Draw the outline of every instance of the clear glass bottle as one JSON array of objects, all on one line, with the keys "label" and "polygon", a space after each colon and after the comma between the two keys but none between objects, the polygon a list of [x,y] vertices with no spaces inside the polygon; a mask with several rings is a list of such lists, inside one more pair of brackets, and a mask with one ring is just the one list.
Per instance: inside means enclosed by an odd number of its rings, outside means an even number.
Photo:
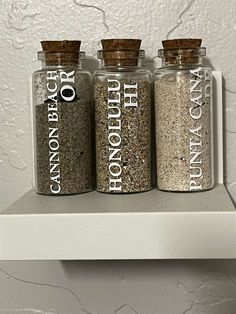
[{"label": "clear glass bottle", "polygon": [[151,81],[152,77],[150,71],[142,67],[141,61],[144,57],[144,51],[139,49],[141,44],[141,40],[131,39],[107,39],[102,41],[103,50],[98,51],[98,58],[101,59],[101,68],[95,72],[93,77],[95,106],[96,151],[96,167],[97,189],[100,192],[115,193],[127,193],[147,191],[151,189]]},{"label": "clear glass bottle", "polygon": [[206,49],[201,46],[201,39],[174,39],[163,41],[163,49],[158,51],[159,58],[162,58],[162,67],[156,70],[154,74],[155,104],[156,135],[157,157],[157,184],[159,189],[170,191],[201,191],[210,189],[214,186],[213,155],[213,119],[212,96],[212,75],[211,68],[203,64],[203,58],[206,53]]},{"label": "clear glass bottle", "polygon": [[92,190],[91,147],[91,106],[90,93],[91,80],[90,73],[82,68],[82,60],[85,56],[84,52],[80,52],[80,41],[41,41],[43,51],[38,53],[38,59],[42,61],[42,69],[33,73],[33,95],[34,117],[35,149],[35,166],[36,190],[38,193],[50,195],[63,195],[81,193]]}]

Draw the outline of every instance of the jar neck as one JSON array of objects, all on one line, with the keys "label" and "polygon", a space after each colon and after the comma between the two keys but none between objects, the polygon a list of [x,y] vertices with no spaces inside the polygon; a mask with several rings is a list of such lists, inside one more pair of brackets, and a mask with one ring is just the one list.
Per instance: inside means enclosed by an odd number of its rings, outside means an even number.
[{"label": "jar neck", "polygon": [[74,62],[63,62],[59,61],[49,62],[46,60],[42,60],[42,69],[52,68],[61,69],[59,68],[69,67],[73,67],[78,69],[82,69],[82,60],[78,60]]},{"label": "jar neck", "polygon": [[162,63],[163,67],[171,66],[175,65],[202,64],[203,60],[203,58],[206,54],[206,50],[203,46],[199,48],[186,48],[178,49],[180,48],[174,49],[160,49],[158,52],[158,56],[162,59]]},{"label": "jar neck", "polygon": [[181,58],[171,58],[173,59],[167,58],[162,58],[162,66],[165,67],[182,66],[186,66],[194,64],[197,65],[201,65],[203,62],[203,58],[201,57],[196,57],[192,58],[189,58],[185,59]]},{"label": "jar neck", "polygon": [[41,51],[39,52],[38,53],[38,59],[41,60],[43,69],[44,68],[55,67],[55,68],[68,67],[74,67],[81,68],[82,66],[82,61],[85,57],[85,53],[76,51],[77,52],[47,52]]},{"label": "jar neck", "polygon": [[101,59],[101,67],[102,69],[113,70],[121,70],[133,71],[137,69],[142,67],[142,60],[140,59],[103,59],[105,58]]}]

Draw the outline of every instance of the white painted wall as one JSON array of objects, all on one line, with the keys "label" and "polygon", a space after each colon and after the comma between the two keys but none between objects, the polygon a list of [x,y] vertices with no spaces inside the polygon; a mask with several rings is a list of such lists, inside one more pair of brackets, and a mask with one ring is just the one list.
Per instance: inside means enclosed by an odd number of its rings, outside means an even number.
[{"label": "white painted wall", "polygon": [[[226,184],[232,196],[236,201],[236,61],[236,1],[230,0],[189,0],[126,0],[51,0],[1,0],[0,5],[0,133],[0,209],[6,207],[31,187],[32,160],[31,156],[30,111],[28,97],[28,77],[41,66],[36,60],[36,53],[40,48],[39,41],[49,39],[81,39],[83,49],[91,56],[95,56],[101,38],[118,37],[138,37],[143,39],[143,47],[150,58],[155,57],[162,39],[183,36],[202,37],[211,63],[214,69],[223,70],[224,79],[225,134]],[[39,314],[110,314],[114,313],[123,314],[236,314],[236,261],[192,261],[88,262],[54,262],[36,262],[0,263],[0,313]]]}]

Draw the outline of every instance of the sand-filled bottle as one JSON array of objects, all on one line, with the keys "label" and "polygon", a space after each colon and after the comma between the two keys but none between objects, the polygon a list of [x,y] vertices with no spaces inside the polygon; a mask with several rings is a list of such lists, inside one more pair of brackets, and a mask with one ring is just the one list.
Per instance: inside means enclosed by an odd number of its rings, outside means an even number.
[{"label": "sand-filled bottle", "polygon": [[201,46],[201,39],[177,39],[163,41],[163,49],[159,50],[158,55],[162,58],[163,66],[155,71],[154,77],[155,85],[155,106],[157,161],[157,184],[159,189],[170,191],[200,191],[207,190],[213,187],[214,183],[213,160],[213,119],[212,96],[212,75],[211,68],[203,63],[203,58],[206,53],[206,49]]},{"label": "sand-filled bottle", "polygon": [[151,75],[150,71],[142,67],[142,60],[144,57],[144,51],[140,50],[141,40],[135,39],[107,39],[102,41],[103,50],[98,52],[98,56],[101,60],[101,67],[93,76],[95,106],[96,152],[96,168],[97,190],[101,192],[114,193],[127,193],[147,191],[151,189]]},{"label": "sand-filled bottle", "polygon": [[43,51],[38,53],[38,57],[42,62],[42,69],[34,73],[33,78],[34,133],[35,133],[35,166],[36,190],[38,193],[50,195],[63,195],[81,193],[92,190],[91,150],[91,114],[90,91],[91,80],[89,72],[81,68],[81,64],[84,57],[84,53],[80,51],[80,41],[41,41]]}]

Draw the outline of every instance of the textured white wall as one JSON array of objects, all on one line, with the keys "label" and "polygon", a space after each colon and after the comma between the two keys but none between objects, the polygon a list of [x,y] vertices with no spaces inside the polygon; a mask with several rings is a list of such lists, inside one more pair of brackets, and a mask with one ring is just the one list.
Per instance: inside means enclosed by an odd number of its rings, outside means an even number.
[{"label": "textured white wall", "polygon": [[[236,201],[236,83],[236,1],[230,0],[189,0],[129,0],[62,0],[42,1],[30,0],[1,0],[0,5],[1,12],[0,23],[0,93],[0,208],[4,208],[31,187],[32,160],[31,156],[30,111],[28,97],[28,77],[41,66],[36,60],[36,53],[40,48],[39,41],[48,39],[81,39],[83,49],[91,56],[95,56],[101,38],[118,37],[138,37],[143,39],[143,47],[150,58],[155,57],[162,39],[183,36],[203,37],[203,43],[207,48],[208,56],[214,69],[222,70],[224,77],[226,183],[232,196]],[[113,313],[122,314],[236,314],[236,261],[166,261],[124,262],[36,262],[0,263],[0,313],[39,314],[109,314]]]},{"label": "textured white wall", "polygon": [[28,78],[34,70],[40,68],[41,64],[36,61],[36,53],[40,48],[40,40],[51,39],[81,39],[83,49],[91,56],[96,56],[96,52],[100,47],[100,39],[111,37],[137,37],[143,39],[143,47],[150,58],[154,57],[157,64],[161,63],[155,57],[163,39],[184,36],[203,37],[203,43],[207,48],[207,53],[213,68],[222,70],[224,77],[226,148],[226,181],[232,195],[236,200],[236,165],[235,161],[236,147],[236,123],[236,109],[234,105],[236,89],[236,45],[235,41],[236,31],[236,2],[228,0],[223,2],[221,0],[207,1],[202,0],[182,1],[159,0],[131,1],[76,0],[48,1],[44,0],[40,1],[26,0],[15,1],[11,0],[2,0],[1,4],[0,35],[1,43],[0,62],[1,66],[0,85],[1,92],[0,105],[1,112],[0,153],[0,207],[7,206],[31,187],[31,175],[32,169],[30,123],[30,114],[28,96]]}]

